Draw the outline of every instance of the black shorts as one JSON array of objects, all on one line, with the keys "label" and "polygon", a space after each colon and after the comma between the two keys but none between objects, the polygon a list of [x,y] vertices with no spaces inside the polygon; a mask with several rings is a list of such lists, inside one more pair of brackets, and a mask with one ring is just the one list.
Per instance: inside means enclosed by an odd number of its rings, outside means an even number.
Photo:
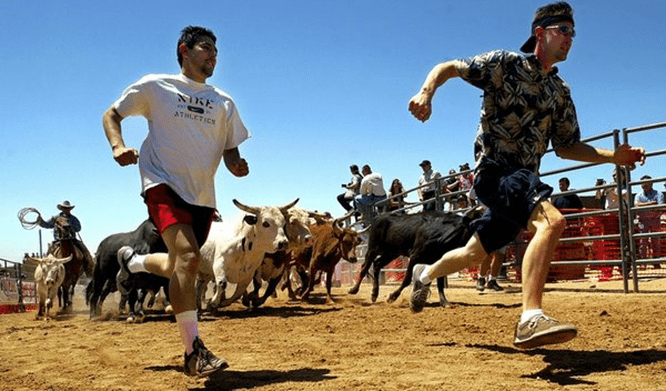
[{"label": "black shorts", "polygon": [[488,254],[510,243],[527,224],[532,213],[537,204],[551,195],[553,188],[546,184],[542,183],[537,175],[529,169],[509,167],[502,167],[488,158],[483,158],[478,167],[475,175],[474,188],[478,200],[489,209],[478,219],[473,221],[471,225],[472,229],[478,233],[481,243]]}]

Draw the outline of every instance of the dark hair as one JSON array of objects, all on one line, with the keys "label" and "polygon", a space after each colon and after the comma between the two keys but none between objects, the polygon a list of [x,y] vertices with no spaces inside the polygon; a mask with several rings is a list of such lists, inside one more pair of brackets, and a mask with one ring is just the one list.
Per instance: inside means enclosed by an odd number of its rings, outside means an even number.
[{"label": "dark hair", "polygon": [[566,1],[559,1],[557,2],[550,3],[538,8],[535,12],[530,31],[531,37],[521,46],[520,50],[526,53],[531,53],[535,50],[536,40],[535,31],[538,26],[544,27],[544,28],[555,23],[566,21],[571,22],[574,26],[574,21],[573,16],[574,12],[572,7]]},{"label": "dark hair", "polygon": [[568,186],[570,185],[570,181],[567,177],[563,177],[561,178],[560,178],[559,182],[565,182],[567,185]]},{"label": "dark hair", "polygon": [[216,37],[212,31],[206,28],[198,26],[190,26],[192,25],[186,27],[181,31],[181,35],[178,41],[177,46],[177,59],[180,66],[182,67],[182,55],[179,49],[180,45],[184,43],[188,49],[192,49],[204,36],[212,39],[213,43],[216,43]]}]

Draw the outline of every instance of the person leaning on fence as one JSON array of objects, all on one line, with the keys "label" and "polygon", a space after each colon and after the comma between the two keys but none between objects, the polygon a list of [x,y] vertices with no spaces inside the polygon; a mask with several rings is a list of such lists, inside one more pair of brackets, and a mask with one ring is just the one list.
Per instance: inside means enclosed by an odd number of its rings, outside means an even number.
[{"label": "person leaning on fence", "polygon": [[[616,186],[612,186],[612,187],[601,190],[603,198],[605,201],[604,205],[604,209],[619,209],[619,200],[620,198]],[[629,196],[626,183],[625,176],[622,169],[620,169],[619,172],[620,173],[619,178],[622,197],[624,204],[625,208],[628,207]],[[618,183],[618,171],[614,170],[612,177],[614,184]]]},{"label": "person leaning on fence", "polygon": [[645,159],[645,149],[622,145],[613,151],[594,147],[582,142],[574,105],[569,88],[553,65],[566,59],[575,36],[573,10],[567,2],[558,2],[539,7],[534,16],[530,37],[521,49],[526,55],[500,49],[465,59],[449,61],[435,66],[428,75],[421,89],[409,102],[409,111],[420,121],[427,121],[432,113],[432,99],[437,89],[451,78],[459,77],[484,91],[481,124],[483,135],[483,156],[476,169],[474,188],[478,200],[488,208],[482,217],[472,222],[473,235],[465,246],[448,252],[432,265],[415,265],[409,307],[414,312],[421,312],[426,303],[431,281],[469,267],[478,266],[488,255],[510,243],[524,227],[534,234],[526,249],[523,262],[523,311],[515,328],[513,344],[518,348],[524,349],[569,341],[577,335],[577,327],[545,316],[542,307],[542,298],[551,259],[566,224],[564,217],[548,200],[553,188],[540,181],[537,174],[541,159],[551,142],[557,156],[562,158],[595,163],[610,163],[631,167]]},{"label": "person leaning on fence", "polygon": [[[583,207],[582,201],[580,199],[577,194],[573,193],[572,194],[561,196],[555,197],[552,202],[553,206],[559,209],[582,209]],[[560,192],[565,192],[569,191],[570,182],[567,177],[560,178],[558,183]]]},{"label": "person leaning on fence", "polygon": [[352,203],[355,196],[359,193],[362,177],[356,164],[351,164],[350,169],[352,176],[350,182],[347,184],[340,185],[347,190],[345,192],[337,196],[337,199],[341,206],[348,212],[353,209]]},{"label": "person leaning on fence", "polygon": [[407,201],[405,201],[406,196],[404,187],[399,179],[395,178],[392,182],[388,192],[388,206],[387,210],[389,212],[404,208],[407,204]]},{"label": "person leaning on fence", "polygon": [[[53,253],[55,250],[55,246],[58,246],[61,240],[71,240],[75,247],[83,254],[84,262],[83,268],[87,276],[93,277],[92,276],[94,265],[94,259],[83,242],[76,237],[76,234],[81,231],[82,226],[79,219],[70,212],[76,207],[67,200],[66,200],[56,206],[60,213],[51,217],[48,221],[43,220],[40,214],[37,218],[37,223],[40,227],[48,229],[53,229],[54,239],[49,245],[48,253]],[[55,229],[56,225],[56,221],[58,217],[63,217],[67,218],[69,225],[74,236],[65,238],[61,237],[59,230]]]},{"label": "person leaning on fence", "polygon": [[[436,170],[432,169],[431,162],[428,160],[424,160],[418,165],[422,168],[423,172],[419,178],[417,191],[420,201],[423,202],[423,210],[434,210],[436,207],[436,203],[434,199],[436,196],[437,179],[441,178],[441,174]],[[431,202],[424,202],[429,200],[433,200]]]},{"label": "person leaning on fence", "polygon": [[[131,273],[150,272],[170,279],[169,293],[181,339],[185,349],[183,372],[190,376],[208,376],[229,366],[225,360],[217,357],[205,347],[199,335],[195,285],[197,269],[201,259],[200,249],[208,236],[216,210],[215,175],[221,162],[235,177],[243,177],[249,174],[248,162],[241,157],[238,147],[250,136],[231,97],[221,90],[206,83],[213,74],[217,61],[216,37],[210,29],[197,26],[187,26],[182,30],[176,46],[176,54],[181,73],[174,75],[147,75],[127,88],[122,95],[103,115],[103,128],[112,150],[114,160],[122,167],[138,163],[142,184],[142,195],[150,216],[165,242],[169,253],[139,255],[130,247],[122,247],[118,252],[119,272],[116,278],[118,289],[126,294]],[[125,145],[122,135],[121,123],[127,116],[144,116],[148,121],[148,135],[141,148],[141,159],[138,151]]]},{"label": "person leaning on fence", "polygon": [[363,219],[366,220],[371,219],[374,214],[373,211],[373,205],[377,202],[387,198],[386,193],[384,189],[382,175],[379,173],[373,173],[369,165],[364,165],[362,169],[363,177],[360,187],[360,194],[355,197],[354,202],[356,210],[363,215]]}]

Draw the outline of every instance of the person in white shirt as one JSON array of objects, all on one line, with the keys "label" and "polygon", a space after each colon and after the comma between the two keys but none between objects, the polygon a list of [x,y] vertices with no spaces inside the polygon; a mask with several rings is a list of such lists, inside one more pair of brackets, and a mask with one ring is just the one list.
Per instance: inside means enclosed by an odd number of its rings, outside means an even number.
[{"label": "person in white shirt", "polygon": [[381,173],[373,173],[369,165],[364,165],[362,169],[363,178],[360,187],[360,194],[356,196],[354,200],[355,208],[363,215],[363,219],[369,219],[373,214],[373,205],[377,202],[387,198],[383,183],[383,179]]},{"label": "person in white shirt", "polygon": [[[216,38],[212,31],[199,26],[188,26],[183,29],[177,45],[177,57],[181,72],[177,75],[147,75],[126,89],[121,96],[103,115],[103,126],[116,162],[122,166],[138,163],[142,184],[142,193],[151,219],[158,229],[168,249],[168,253],[139,255],[130,247],[122,247],[118,252],[119,272],[116,280],[119,291],[126,294],[131,286],[128,282],[132,273],[147,272],[170,278],[169,294],[184,347],[184,374],[192,376],[208,376],[229,366],[227,362],[213,355],[202,343],[199,334],[196,307],[195,279],[201,256],[200,249],[207,238],[216,209],[214,177],[222,160],[229,171],[238,178],[249,174],[248,164],[240,155],[238,146],[250,136],[242,121],[232,98],[219,89],[205,83],[212,75],[217,62]],[[136,149],[126,146],[122,136],[121,121],[128,116],[143,116],[148,120],[149,131],[139,153]]]}]

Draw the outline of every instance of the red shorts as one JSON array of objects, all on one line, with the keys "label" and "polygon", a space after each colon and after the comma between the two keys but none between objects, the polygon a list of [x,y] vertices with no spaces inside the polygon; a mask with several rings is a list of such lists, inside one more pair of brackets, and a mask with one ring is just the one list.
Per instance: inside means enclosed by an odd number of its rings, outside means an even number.
[{"label": "red shorts", "polygon": [[198,245],[201,247],[204,243],[209,233],[215,212],[213,208],[199,206],[188,204],[179,196],[167,184],[161,184],[147,190],[144,195],[144,201],[147,206],[149,215],[161,235],[167,227],[178,223],[192,226]]}]

